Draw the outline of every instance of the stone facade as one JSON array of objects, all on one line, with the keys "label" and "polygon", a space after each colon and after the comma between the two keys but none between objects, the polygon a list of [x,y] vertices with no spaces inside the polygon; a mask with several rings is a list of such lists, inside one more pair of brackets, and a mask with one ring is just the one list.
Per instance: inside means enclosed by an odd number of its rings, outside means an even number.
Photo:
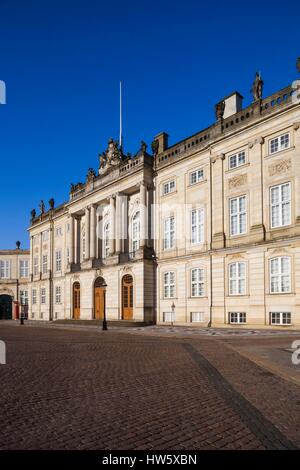
[{"label": "stone facade", "polygon": [[[215,123],[203,131],[170,147],[166,132],[156,136],[152,145],[153,156],[147,155],[145,143],[134,157],[124,156],[117,144],[110,140],[107,151],[102,154],[98,174],[90,169],[86,182],[73,185],[69,201],[61,206],[34,216],[29,230],[31,247],[30,266],[31,277],[30,318],[47,320],[80,318],[96,319],[95,288],[99,279],[105,285],[107,318],[113,320],[129,319],[139,321],[207,326],[283,327],[300,328],[300,105],[291,86],[265,99],[259,98],[246,108],[242,109],[242,95],[235,93],[224,99]],[[80,308],[76,314],[74,289],[76,282],[80,287]],[[129,274],[133,288],[127,291],[123,282]],[[124,305],[130,295],[131,309],[128,313]]]}]

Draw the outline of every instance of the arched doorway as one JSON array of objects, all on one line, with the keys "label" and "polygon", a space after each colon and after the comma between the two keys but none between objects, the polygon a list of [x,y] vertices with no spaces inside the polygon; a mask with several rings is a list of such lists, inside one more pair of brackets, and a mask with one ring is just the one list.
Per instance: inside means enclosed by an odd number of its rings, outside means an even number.
[{"label": "arched doorway", "polygon": [[94,319],[99,320],[103,320],[104,316],[105,300],[106,291],[105,282],[103,278],[102,277],[98,277],[95,281],[94,286]]},{"label": "arched doorway", "polygon": [[133,277],[130,275],[125,275],[122,279],[122,319],[127,320],[131,320],[133,317]]},{"label": "arched doorway", "polygon": [[80,319],[80,284],[79,282],[75,282],[73,285],[73,318],[76,319]]},{"label": "arched doorway", "polygon": [[12,319],[12,297],[9,295],[3,294],[5,295],[0,295],[0,320],[3,319]]}]

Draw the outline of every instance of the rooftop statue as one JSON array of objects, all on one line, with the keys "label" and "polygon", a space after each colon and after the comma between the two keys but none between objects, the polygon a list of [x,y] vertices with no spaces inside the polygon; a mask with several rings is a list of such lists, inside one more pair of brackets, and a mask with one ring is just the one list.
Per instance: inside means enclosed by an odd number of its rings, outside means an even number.
[{"label": "rooftop statue", "polygon": [[254,81],[252,87],[251,92],[253,96],[253,100],[254,102],[259,100],[262,99],[262,95],[264,83],[261,77],[260,72],[256,72],[255,80]]},{"label": "rooftop statue", "polygon": [[102,174],[110,168],[110,167],[118,165],[121,161],[123,157],[122,150],[120,146],[118,141],[115,141],[111,138],[108,143],[108,147],[105,152],[104,151],[100,157],[100,161],[99,174]]},{"label": "rooftop statue", "polygon": [[41,200],[39,205],[40,213],[43,214],[45,213],[45,205],[43,200]]},{"label": "rooftop statue", "polygon": [[296,67],[299,73],[300,73],[300,58],[299,56],[296,63]]},{"label": "rooftop statue", "polygon": [[216,118],[218,121],[223,119],[225,108],[225,101],[221,101],[215,105],[215,108]]}]

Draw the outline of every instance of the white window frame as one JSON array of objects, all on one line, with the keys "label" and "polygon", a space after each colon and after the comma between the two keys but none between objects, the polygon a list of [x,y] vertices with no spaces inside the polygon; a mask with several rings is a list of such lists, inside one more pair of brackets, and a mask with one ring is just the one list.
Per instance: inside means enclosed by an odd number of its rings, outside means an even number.
[{"label": "white window frame", "polygon": [[29,261],[27,260],[20,260],[19,268],[20,270],[20,278],[28,278],[29,276]]},{"label": "white window frame", "polygon": [[268,144],[269,151],[269,155],[272,155],[277,153],[283,150],[290,148],[290,143],[291,145],[290,138],[290,133],[288,132],[276,137],[269,140],[269,146]]},{"label": "white window frame", "polygon": [[0,260],[0,278],[4,279],[8,279],[10,278],[11,264],[10,260]]},{"label": "white window frame", "polygon": [[[247,233],[247,195],[242,195],[229,199],[229,210],[230,218],[229,216],[230,228],[230,236],[237,236],[242,235]],[[232,205],[233,201],[236,201],[236,208],[238,209],[234,213]],[[242,211],[240,206],[243,199],[245,202],[245,209]],[[236,218],[236,226],[233,225],[233,222]],[[236,227],[236,231],[233,230],[233,227]],[[243,228],[242,222],[244,222],[244,226]]]},{"label": "white window frame", "polygon": [[131,231],[131,244],[132,252],[136,252],[139,249],[140,245],[140,211],[136,211],[132,218]]},{"label": "white window frame", "polygon": [[164,196],[171,193],[175,192],[176,188],[176,186],[175,179],[174,179],[167,182],[163,183],[162,188],[162,195]]},{"label": "white window frame", "polygon": [[247,285],[247,263],[243,261],[239,261],[237,262],[233,262],[228,264],[228,272],[229,292],[229,296],[246,295]]},{"label": "white window frame", "polygon": [[55,236],[58,237],[62,236],[63,232],[62,230],[62,226],[57,226],[55,230]]},{"label": "white window frame", "polygon": [[56,272],[61,272],[62,268],[62,254],[61,249],[57,249],[55,253],[55,264]]},{"label": "white window frame", "polygon": [[37,303],[37,289],[32,289],[32,305],[36,305]]},{"label": "white window frame", "polygon": [[194,245],[198,245],[204,243],[204,229],[205,219],[204,208],[199,208],[191,210],[190,220],[191,240],[191,244]]},{"label": "white window frame", "polygon": [[168,271],[163,273],[163,295],[165,299],[170,299],[175,298],[176,283],[175,276],[175,271]]},{"label": "white window frame", "polygon": [[170,311],[168,312],[163,312],[163,322],[169,323],[173,323],[175,320],[175,312]]},{"label": "white window frame", "polygon": [[[291,224],[291,218],[292,214],[291,207],[291,182],[286,182],[281,184],[270,187],[270,197],[269,195],[270,201],[270,216],[271,228],[278,228],[287,226]],[[278,210],[278,217],[279,223],[275,225],[273,218],[273,211],[277,208]],[[288,199],[284,200],[284,193],[283,188],[288,186],[289,190]],[[284,207],[287,206],[289,210],[288,211],[288,219],[284,224],[284,216],[285,214]],[[277,189],[279,196],[278,201],[274,202],[273,195]]]},{"label": "white window frame", "polygon": [[48,256],[47,254],[43,254],[42,257],[42,274],[47,274],[48,270]]},{"label": "white window frame", "polygon": [[229,323],[232,324],[246,324],[247,322],[247,316],[246,312],[229,312]]},{"label": "white window frame", "polygon": [[28,305],[28,291],[26,290],[20,290],[20,305]]},{"label": "white window frame", "polygon": [[45,231],[43,231],[42,234],[42,240],[43,242],[48,241],[49,237],[49,231],[47,230]]},{"label": "white window frame", "polygon": [[57,304],[61,304],[61,286],[56,286],[55,289],[55,303]]},{"label": "white window frame", "polygon": [[38,256],[35,256],[33,262],[33,272],[34,276],[38,276],[39,272],[39,260]]},{"label": "white window frame", "polygon": [[190,318],[191,323],[203,323],[205,320],[204,316],[204,312],[190,312],[191,317]]},{"label": "white window frame", "polygon": [[108,221],[106,221],[103,227],[103,238],[102,251],[102,255],[103,259],[107,258],[109,256],[110,252],[110,222]]},{"label": "white window frame", "polygon": [[[269,260],[269,270],[270,290],[270,294],[287,294],[291,293],[291,256],[279,256],[278,257],[274,257]],[[288,261],[287,265],[288,267],[286,273],[284,270],[284,260]],[[277,271],[274,272],[274,268],[276,268],[276,263],[277,261]]]},{"label": "white window frame", "polygon": [[245,151],[241,151],[237,153],[229,156],[228,161],[229,162],[228,166],[229,170],[238,168],[246,164],[246,153]]},{"label": "white window frame", "polygon": [[192,298],[205,296],[205,269],[200,267],[195,267],[197,268],[192,268],[190,273],[191,291],[191,296]]},{"label": "white window frame", "polygon": [[203,168],[199,168],[199,169],[191,171],[189,174],[189,183],[191,186],[196,184],[204,180],[204,170]]},{"label": "white window frame", "polygon": [[173,216],[167,217],[169,218],[164,219],[164,239],[163,237],[164,250],[173,249],[175,245],[175,217]]},{"label": "white window frame", "polygon": [[41,304],[44,304],[42,305],[46,304],[46,288],[44,287],[42,287],[40,292],[41,298]]},{"label": "white window frame", "polygon": [[[291,312],[285,311],[271,311],[270,314],[270,325],[279,326],[288,326],[292,324],[292,317]],[[279,321],[276,321],[276,316],[278,317],[279,314]],[[273,314],[275,317],[274,322],[273,319]],[[286,320],[289,319],[289,321]]]}]

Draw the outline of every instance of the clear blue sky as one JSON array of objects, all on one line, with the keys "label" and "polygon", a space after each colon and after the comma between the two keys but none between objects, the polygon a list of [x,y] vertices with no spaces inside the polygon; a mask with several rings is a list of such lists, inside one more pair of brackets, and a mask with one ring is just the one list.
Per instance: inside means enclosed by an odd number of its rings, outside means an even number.
[{"label": "clear blue sky", "polygon": [[67,199],[70,183],[84,180],[88,167],[98,167],[98,154],[105,149],[109,137],[118,138],[118,83],[121,78],[124,83],[124,137],[125,151],[137,152],[141,138],[150,144],[154,135],[161,131],[169,132],[171,144],[196,132],[214,122],[214,104],[236,89],[245,96],[245,105],[251,100],[249,92],[256,70],[260,70],[265,82],[264,96],[285,86],[297,77],[295,62],[300,53],[300,1],[287,0],[282,4],[267,1],[231,2],[218,1],[204,2],[189,0],[135,0],[0,0],[0,79],[7,83],[7,105],[0,105],[0,215],[0,249],[12,248],[19,238],[24,246],[28,246],[27,229],[30,210],[37,207],[40,199],[47,201],[53,196],[57,204]]}]

